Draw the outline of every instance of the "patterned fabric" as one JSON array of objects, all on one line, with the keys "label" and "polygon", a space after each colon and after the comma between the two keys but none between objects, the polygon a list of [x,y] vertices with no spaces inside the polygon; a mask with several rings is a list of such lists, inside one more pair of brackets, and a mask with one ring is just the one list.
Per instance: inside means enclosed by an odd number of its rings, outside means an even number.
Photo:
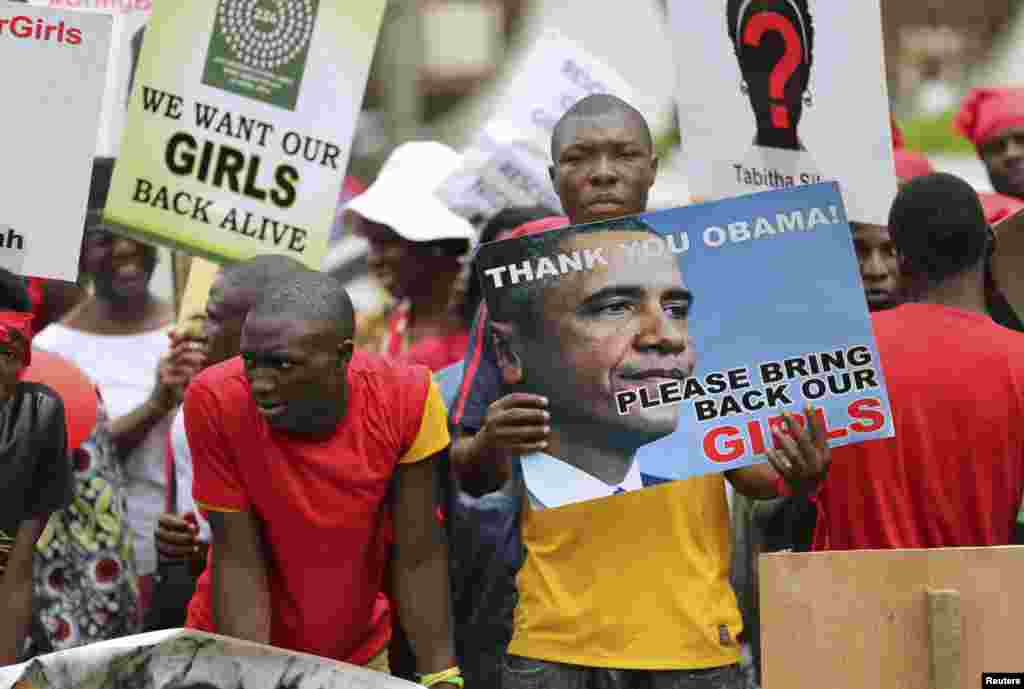
[{"label": "patterned fabric", "polygon": [[14,537],[0,530],[0,574],[3,574],[5,570],[6,564],[12,551],[14,543]]},{"label": "patterned fabric", "polygon": [[109,433],[109,420],[101,403],[95,429],[81,447],[73,451],[74,479],[74,497],[71,506],[53,514],[37,545],[35,570],[36,611],[30,648],[33,655],[54,650],[62,650],[137,633],[141,625],[131,531],[125,519],[125,479]]}]

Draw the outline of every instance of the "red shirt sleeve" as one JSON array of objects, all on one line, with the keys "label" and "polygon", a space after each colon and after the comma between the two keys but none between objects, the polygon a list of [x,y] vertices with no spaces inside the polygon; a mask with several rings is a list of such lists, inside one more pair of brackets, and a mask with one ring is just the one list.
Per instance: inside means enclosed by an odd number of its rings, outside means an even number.
[{"label": "red shirt sleeve", "polygon": [[193,461],[194,475],[193,495],[197,504],[202,510],[218,512],[239,512],[248,510],[250,505],[231,445],[224,433],[223,420],[226,416],[216,396],[200,381],[195,381],[187,388],[184,404],[186,434]]}]

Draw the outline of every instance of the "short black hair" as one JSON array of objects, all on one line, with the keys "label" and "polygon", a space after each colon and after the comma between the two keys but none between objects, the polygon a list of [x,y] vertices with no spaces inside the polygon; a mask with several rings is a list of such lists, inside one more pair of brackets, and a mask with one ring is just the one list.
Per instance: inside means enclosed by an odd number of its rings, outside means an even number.
[{"label": "short black hair", "polygon": [[742,6],[747,5],[744,14],[750,14],[751,10],[784,7],[794,13],[800,22],[805,34],[801,39],[806,41],[807,59],[805,64],[802,59],[799,69],[805,84],[807,84],[814,57],[814,26],[813,17],[810,11],[808,0],[727,0],[726,14],[727,31],[738,59],[741,52],[740,44],[739,25],[742,19],[739,15]]},{"label": "short black hair", "polygon": [[630,120],[639,125],[644,145],[654,154],[654,144],[648,123],[642,114],[636,108],[617,96],[605,93],[598,93],[586,96],[569,108],[556,123],[553,129],[551,139],[551,154],[553,162],[557,167],[563,126],[570,120],[601,116],[611,113],[622,113],[625,119]]},{"label": "short black hair", "polygon": [[330,275],[310,270],[293,272],[285,277],[271,283],[253,306],[250,315],[293,319],[299,321],[310,321],[330,323],[334,325],[336,334],[345,339],[351,339],[355,333],[355,315],[352,301],[341,283]]},{"label": "short black hair", "polygon": [[250,309],[255,303],[259,297],[270,285],[283,279],[295,272],[309,270],[306,266],[296,259],[282,254],[266,254],[226,266],[221,275],[221,279],[224,285],[234,288],[251,296]]},{"label": "short black hair", "polygon": [[0,268],[0,310],[28,313],[33,311],[31,299],[28,292],[26,281],[23,277],[4,269]]},{"label": "short black hair", "polygon": [[936,173],[912,179],[900,188],[889,215],[889,228],[896,246],[907,269],[913,276],[926,279],[931,284],[936,284],[956,275],[979,266],[985,259],[990,242],[990,229],[976,191],[963,179],[947,173]]},{"label": "short black hair", "polygon": [[[535,260],[545,256],[551,257],[557,255],[566,241],[581,235],[605,232],[628,231],[650,233],[661,239],[661,235],[638,215],[553,230],[516,239],[495,243],[478,269],[480,272],[495,267]],[[541,319],[538,306],[542,292],[557,283],[561,276],[552,276],[514,284],[507,284],[492,291],[492,297],[488,302],[491,316],[495,321],[513,323],[526,332],[530,332]]]}]

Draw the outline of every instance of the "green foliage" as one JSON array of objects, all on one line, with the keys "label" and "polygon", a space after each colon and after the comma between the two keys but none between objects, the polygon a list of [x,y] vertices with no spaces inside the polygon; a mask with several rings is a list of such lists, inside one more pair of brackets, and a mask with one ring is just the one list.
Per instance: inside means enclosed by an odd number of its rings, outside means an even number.
[{"label": "green foliage", "polygon": [[900,126],[904,135],[906,149],[928,154],[974,154],[974,148],[971,142],[954,130],[952,124],[956,112],[951,110],[940,115],[921,116],[900,121]]},{"label": "green foliage", "polygon": [[666,158],[672,149],[680,145],[681,141],[680,133],[678,127],[673,127],[664,133],[656,137],[654,145],[656,155],[662,158]]}]

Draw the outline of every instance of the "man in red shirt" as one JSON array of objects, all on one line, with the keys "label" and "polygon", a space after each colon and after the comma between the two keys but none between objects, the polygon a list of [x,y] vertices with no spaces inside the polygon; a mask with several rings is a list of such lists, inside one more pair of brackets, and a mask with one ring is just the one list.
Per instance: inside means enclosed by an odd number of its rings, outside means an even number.
[{"label": "man in red shirt", "polygon": [[938,174],[914,179],[902,188],[892,207],[889,222],[900,256],[911,302],[872,317],[895,423],[895,437],[833,449],[831,468],[816,497],[820,509],[813,547],[818,550],[1009,545],[1024,483],[1024,336],[995,324],[986,312],[984,267],[991,236],[979,198],[969,185],[952,175]]},{"label": "man in red shirt", "polygon": [[350,300],[338,281],[321,273],[299,272],[269,288],[247,315],[241,338],[241,356],[206,369],[189,385],[185,402],[185,424],[195,469],[194,497],[209,519],[213,536],[211,588],[197,591],[197,597],[206,595],[218,633],[378,668],[390,635],[389,605],[381,593],[389,561],[394,594],[426,685],[462,686],[453,658],[449,629],[447,553],[433,511],[435,463],[447,450],[449,442],[444,404],[427,368],[391,363],[370,354],[353,351],[354,315]]}]

